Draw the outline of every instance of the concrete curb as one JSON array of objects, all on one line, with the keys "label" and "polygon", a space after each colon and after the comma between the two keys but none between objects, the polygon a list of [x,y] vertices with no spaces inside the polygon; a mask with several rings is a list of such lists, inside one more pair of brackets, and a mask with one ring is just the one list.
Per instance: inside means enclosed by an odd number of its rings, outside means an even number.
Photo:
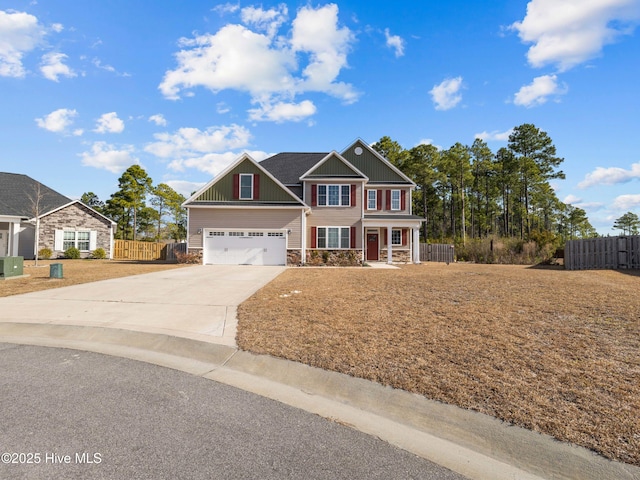
[{"label": "concrete curb", "polygon": [[640,480],[640,468],[608,460],[580,447],[556,441],[550,437],[504,423],[489,416],[428,400],[420,396],[367,381],[289,361],[240,351],[233,347],[167,335],[116,329],[112,328],[7,322],[0,324],[0,342],[35,345],[83,350],[134,359],[179,370],[240,388],[322,416],[372,435],[475,480],[529,479]]}]

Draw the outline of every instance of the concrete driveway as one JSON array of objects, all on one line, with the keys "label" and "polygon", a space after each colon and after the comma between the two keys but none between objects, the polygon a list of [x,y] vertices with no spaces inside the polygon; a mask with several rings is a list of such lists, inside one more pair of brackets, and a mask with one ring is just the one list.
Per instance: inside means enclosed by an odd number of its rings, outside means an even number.
[{"label": "concrete driveway", "polygon": [[14,296],[0,298],[1,321],[8,322],[95,326],[164,334],[235,346],[237,306],[259,289],[284,271],[286,267],[268,266],[224,265],[208,265],[183,268],[90,283]]}]

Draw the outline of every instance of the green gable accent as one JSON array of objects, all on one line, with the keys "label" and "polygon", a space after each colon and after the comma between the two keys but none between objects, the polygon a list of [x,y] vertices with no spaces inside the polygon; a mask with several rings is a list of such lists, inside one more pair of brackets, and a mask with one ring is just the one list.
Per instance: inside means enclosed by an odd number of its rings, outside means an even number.
[{"label": "green gable accent", "polygon": [[[194,203],[199,202],[237,202],[243,204],[247,204],[253,201],[264,202],[291,203],[294,204],[298,203],[291,195],[275,182],[261,169],[248,159],[245,159],[219,179],[210,187],[193,200]],[[235,174],[256,174],[260,176],[260,194],[258,199],[250,200],[239,200],[233,198],[233,178]]]},{"label": "green gable accent", "polygon": [[356,172],[342,160],[334,154],[332,155],[309,173],[305,177],[320,177],[324,178],[331,177],[351,177],[362,178],[362,176]]},{"label": "green gable accent", "polygon": [[[358,141],[341,154],[345,159],[369,178],[369,182],[380,183],[409,183],[409,182],[378,158],[375,154],[370,151],[369,147]],[[358,155],[354,152],[358,147],[362,149],[362,153]]]}]

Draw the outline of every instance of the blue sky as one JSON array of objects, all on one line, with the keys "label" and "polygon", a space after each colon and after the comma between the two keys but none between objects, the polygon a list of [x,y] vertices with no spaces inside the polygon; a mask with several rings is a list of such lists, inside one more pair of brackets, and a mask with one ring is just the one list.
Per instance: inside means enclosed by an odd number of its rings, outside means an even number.
[{"label": "blue sky", "polygon": [[188,196],[245,151],[258,160],[282,151],[340,151],[357,138],[373,143],[386,134],[406,148],[427,142],[446,149],[458,141],[470,145],[477,136],[486,140],[494,152],[505,145],[511,128],[529,122],[550,134],[567,178],[553,183],[560,200],[585,209],[591,222],[601,234],[614,234],[613,221],[629,210],[640,214],[640,88],[639,0],[384,1],[221,3],[200,1],[134,0],[88,1],[57,0],[39,1],[0,0],[0,171],[24,173],[73,198],[92,190],[104,201],[117,189],[117,179],[128,166],[139,162],[157,184],[163,181]]}]

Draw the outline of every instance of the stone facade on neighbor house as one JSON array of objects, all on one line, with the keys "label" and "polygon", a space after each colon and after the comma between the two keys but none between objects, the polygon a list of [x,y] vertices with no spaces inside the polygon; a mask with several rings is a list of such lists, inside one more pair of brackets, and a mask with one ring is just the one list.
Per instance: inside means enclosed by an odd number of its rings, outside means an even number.
[{"label": "stone facade on neighbor house", "polygon": [[[64,251],[70,246],[80,247],[81,256],[86,257],[97,248],[103,248],[108,258],[112,258],[113,248],[113,232],[114,222],[79,201],[70,199],[26,175],[0,172],[0,256],[22,256],[26,259],[34,259],[36,253],[45,248],[51,249],[54,258],[62,256]],[[39,197],[38,219],[34,212],[34,201]],[[39,224],[38,245],[35,245],[36,231],[36,224]]]},{"label": "stone facade on neighbor house", "polygon": [[[112,238],[112,228],[100,214],[81,203],[77,202],[71,204],[41,218],[38,251],[44,248],[52,248],[54,258],[63,257],[65,249],[65,232],[73,232],[74,239],[67,238],[66,244],[70,245],[72,241],[80,251],[82,259],[90,256],[92,252],[98,248],[104,249],[107,258],[112,258],[113,243]],[[83,248],[87,243],[79,233],[88,232],[88,249]]]},{"label": "stone facade on neighbor house", "polygon": [[344,265],[378,261],[419,263],[419,229],[424,219],[412,214],[411,194],[416,184],[362,140],[357,140],[341,153],[280,153],[258,163],[245,154],[185,202],[188,213],[188,246],[190,253],[202,252],[203,263],[222,263]]}]

